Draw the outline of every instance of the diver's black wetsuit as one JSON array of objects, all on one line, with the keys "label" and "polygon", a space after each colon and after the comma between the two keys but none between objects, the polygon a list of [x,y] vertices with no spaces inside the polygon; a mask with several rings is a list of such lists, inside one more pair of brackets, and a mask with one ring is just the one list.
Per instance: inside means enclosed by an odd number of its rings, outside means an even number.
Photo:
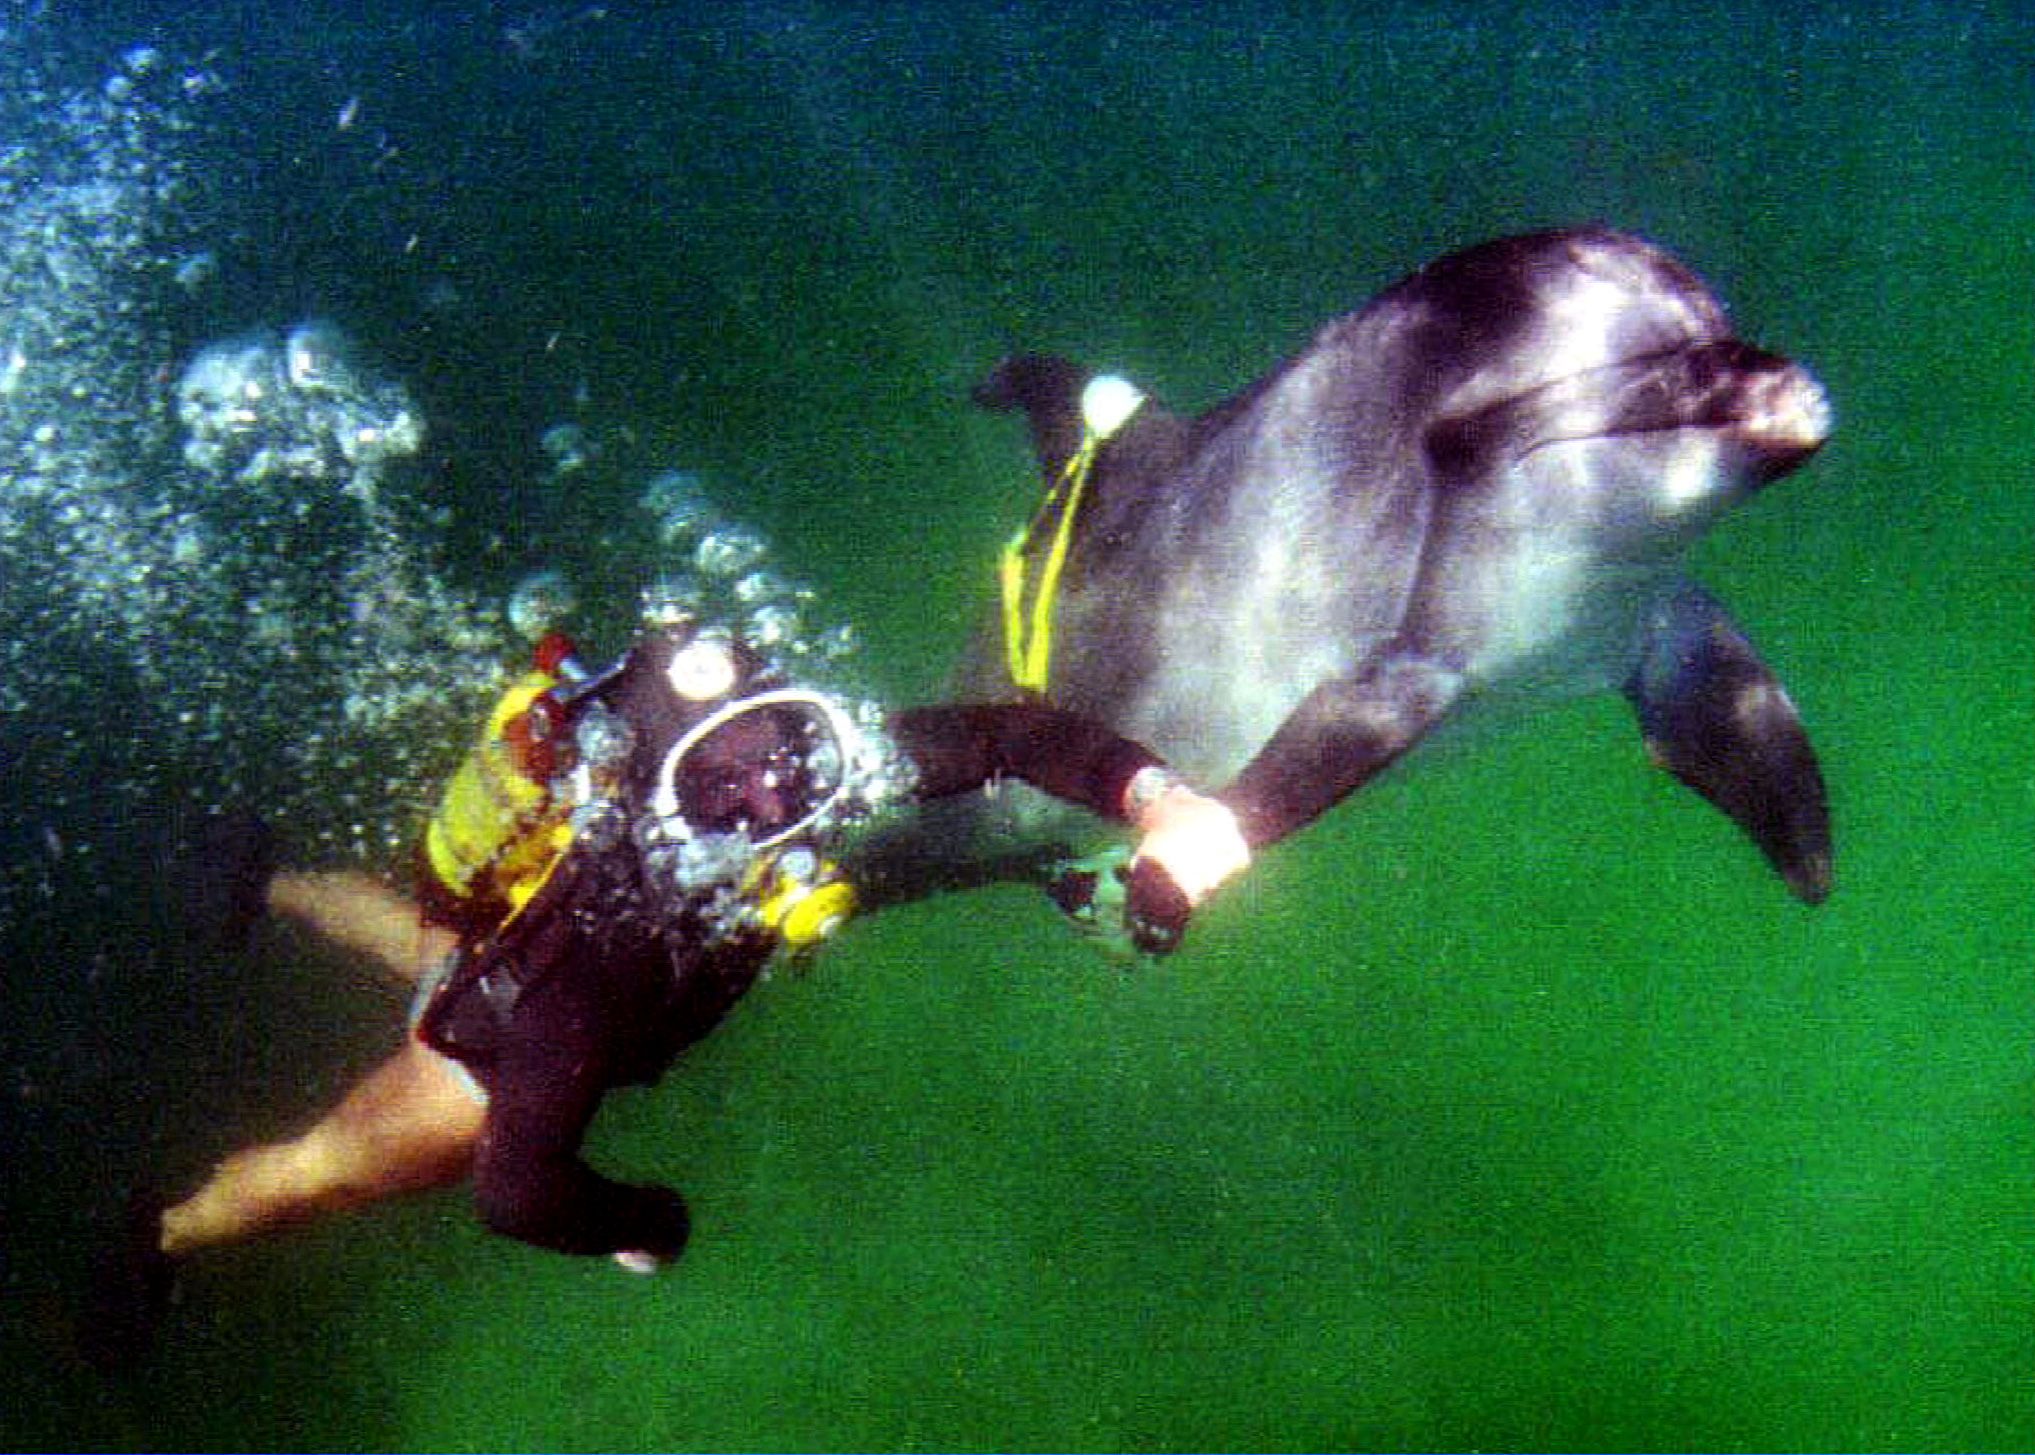
[{"label": "diver's black wetsuit", "polygon": [[[751,986],[776,943],[761,929],[716,934],[704,920],[658,916],[629,901],[635,856],[620,851],[600,865],[568,858],[532,904],[495,938],[495,963],[554,967],[520,984],[512,972],[440,1001],[419,1029],[429,1044],[468,1065],[488,1093],[488,1113],[475,1164],[475,1204],[490,1229],[537,1245],[577,1255],[637,1250],[668,1259],[682,1249],[688,1229],[683,1201],[669,1188],[622,1185],[595,1172],[580,1158],[580,1143],[607,1089],[657,1080],[676,1055],[709,1032]],[[893,716],[888,731],[918,772],[917,797],[927,799],[961,793],[1010,775],[1121,822],[1126,786],[1134,774],[1158,761],[1146,751],[1081,718],[1040,705],[917,708]],[[567,907],[549,914],[535,912],[546,895]]]}]

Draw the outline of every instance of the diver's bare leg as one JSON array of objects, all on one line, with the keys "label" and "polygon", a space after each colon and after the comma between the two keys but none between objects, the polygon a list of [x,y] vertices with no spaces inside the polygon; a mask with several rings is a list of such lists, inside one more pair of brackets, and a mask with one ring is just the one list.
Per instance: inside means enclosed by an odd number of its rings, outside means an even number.
[{"label": "diver's bare leg", "polygon": [[293,1141],[251,1148],[229,1156],[194,1195],[162,1212],[161,1249],[175,1258],[207,1246],[250,1238],[269,1231],[406,1192],[453,1184],[468,1174],[486,1110],[454,1063],[410,1037],[397,1054],[374,1070],[305,1135]]},{"label": "diver's bare leg", "polygon": [[425,922],[416,905],[379,879],[358,871],[299,872],[286,870],[275,873],[268,886],[268,905],[273,912],[298,920],[338,944],[373,958],[403,980],[414,982],[451,952],[457,939],[451,930]]}]

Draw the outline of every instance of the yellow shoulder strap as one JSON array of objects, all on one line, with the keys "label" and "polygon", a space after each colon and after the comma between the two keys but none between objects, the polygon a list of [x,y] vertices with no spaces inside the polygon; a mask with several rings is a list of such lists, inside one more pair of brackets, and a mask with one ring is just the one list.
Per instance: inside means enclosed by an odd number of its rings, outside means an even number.
[{"label": "yellow shoulder strap", "polygon": [[[1024,690],[1044,693],[1049,677],[1054,609],[1059,581],[1071,544],[1073,527],[1100,440],[1092,431],[1084,431],[1082,444],[1068,462],[1029,526],[1007,544],[1002,555],[1001,574],[1008,666],[1013,683]],[[1059,519],[1031,594],[1029,622],[1026,613],[1027,554],[1034,538],[1058,502]]]},{"label": "yellow shoulder strap", "polygon": [[[1100,446],[1124,424],[1143,402],[1145,396],[1120,376],[1100,375],[1090,381],[1082,395],[1083,434],[1078,448],[1067,462],[1030,524],[1009,541],[1001,555],[1000,570],[1008,667],[1013,683],[1021,689],[1042,694],[1047,690],[1053,642],[1053,618],[1061,574],[1070,551],[1074,525]],[[1027,620],[1026,591],[1030,552],[1034,539],[1057,504],[1060,514],[1031,593]]]}]

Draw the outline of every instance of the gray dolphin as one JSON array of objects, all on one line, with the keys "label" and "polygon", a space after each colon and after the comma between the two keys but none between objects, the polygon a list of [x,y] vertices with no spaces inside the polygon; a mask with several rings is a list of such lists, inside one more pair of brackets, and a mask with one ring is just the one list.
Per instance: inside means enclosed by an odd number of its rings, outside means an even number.
[{"label": "gray dolphin", "polygon": [[[1653,758],[1740,823],[1800,899],[1820,903],[1833,885],[1826,787],[1794,704],[1743,633],[1683,568],[1688,548],[1731,506],[1802,464],[1828,437],[1832,410],[1807,369],[1739,341],[1711,291],[1671,256],[1632,236],[1592,227],[1499,239],[1439,259],[1318,332],[1307,346],[1230,400],[1193,419],[1145,401],[1105,438],[1082,415],[1091,370],[1039,354],[1006,359],[975,392],[978,404],[1025,413],[1050,494],[1031,530],[1012,547],[1014,634],[1033,626],[1034,691],[1146,743],[1231,806],[1253,845],[1269,844],[1310,822],[1444,726],[1522,711],[1577,692],[1623,691]],[[1008,867],[1010,834],[1076,846],[1067,824],[1017,795],[931,829],[942,855]],[[984,640],[963,668],[966,692],[1009,697],[1018,645]]]}]

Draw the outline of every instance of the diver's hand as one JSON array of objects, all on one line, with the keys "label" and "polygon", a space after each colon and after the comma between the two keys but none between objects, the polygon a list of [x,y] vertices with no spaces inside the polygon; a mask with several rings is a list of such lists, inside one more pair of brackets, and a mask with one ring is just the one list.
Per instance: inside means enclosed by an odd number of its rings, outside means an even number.
[{"label": "diver's hand", "polygon": [[617,1248],[610,1256],[619,1267],[633,1274],[652,1275],[678,1258],[683,1252],[690,1235],[690,1216],[682,1196],[673,1189],[657,1186],[644,1186],[625,1189],[635,1204],[633,1221],[640,1223],[631,1247]]},{"label": "diver's hand", "polygon": [[1221,884],[1249,866],[1250,852],[1234,813],[1219,800],[1199,794],[1162,768],[1148,767],[1133,777],[1125,793],[1125,814],[1143,834],[1127,874],[1126,924],[1137,947],[1151,953],[1167,953],[1178,945],[1193,910],[1207,900]]},{"label": "diver's hand", "polygon": [[1126,886],[1124,926],[1135,950],[1153,955],[1169,954],[1180,944],[1194,909],[1185,895],[1155,859],[1141,859],[1118,871]]}]

